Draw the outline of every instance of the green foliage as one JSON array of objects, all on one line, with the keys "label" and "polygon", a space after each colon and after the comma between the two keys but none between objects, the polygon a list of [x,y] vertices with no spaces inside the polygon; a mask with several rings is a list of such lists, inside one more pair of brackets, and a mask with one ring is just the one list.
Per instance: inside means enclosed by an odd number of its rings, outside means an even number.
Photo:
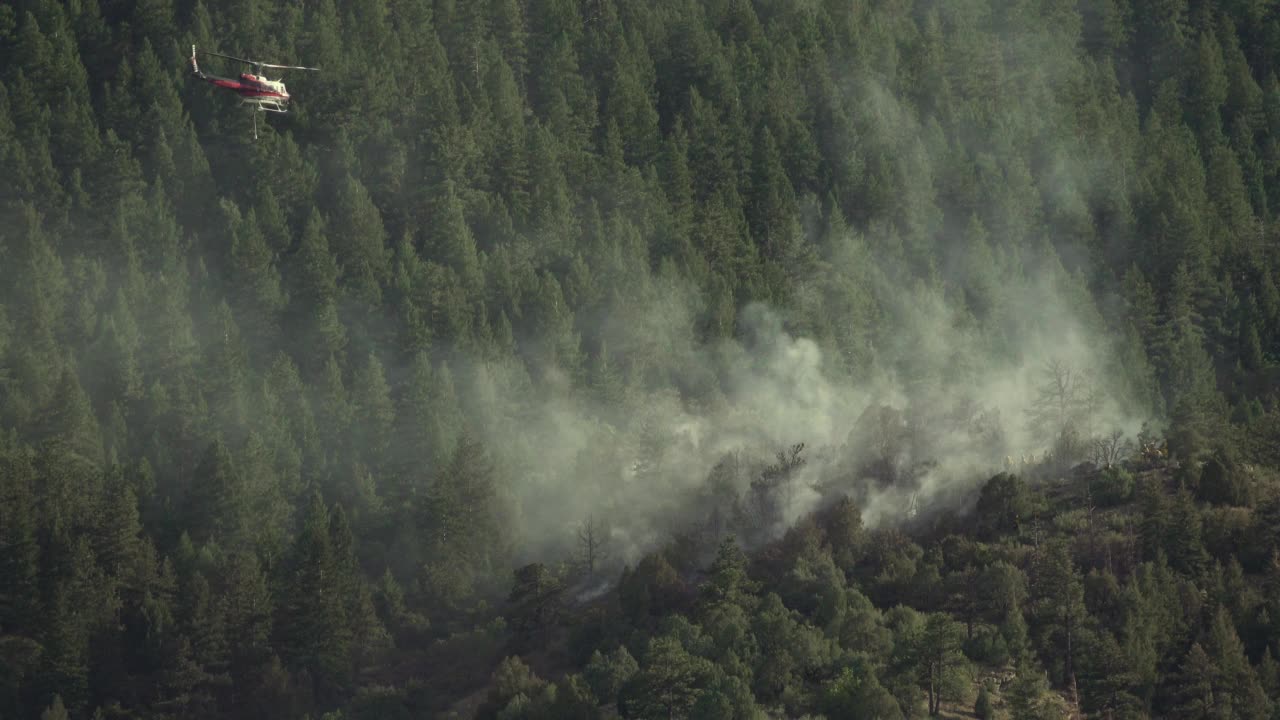
[{"label": "green foliage", "polygon": [[626,718],[681,715],[688,713],[697,704],[701,689],[706,687],[714,673],[714,667],[708,660],[689,654],[676,637],[663,636],[653,638],[648,644],[640,670],[620,691],[618,706],[620,714]]},{"label": "green foliage", "polygon": [[980,688],[977,699],[974,706],[974,714],[981,720],[994,720],[995,716],[995,708],[991,698],[987,683],[983,683]]},{"label": "green foliage", "polygon": [[523,645],[538,637],[546,628],[557,621],[560,611],[560,597],[563,591],[563,582],[541,563],[535,563],[516,569],[514,581],[508,600],[512,607],[508,614],[512,628]]},{"label": "green foliage", "polygon": [[1200,469],[1200,474],[1196,490],[1197,497],[1204,502],[1219,505],[1249,505],[1250,490],[1241,467],[1227,454],[1220,451],[1208,458]]},{"label": "green foliage", "polygon": [[844,668],[840,675],[824,687],[818,708],[828,717],[875,717],[889,720],[904,717],[896,699],[881,685],[872,668],[866,663],[865,658],[857,658],[853,666]]},{"label": "green foliage", "polygon": [[584,677],[596,698],[605,703],[614,702],[621,691],[639,670],[639,665],[624,645],[615,648],[606,655],[598,650],[594,652],[585,668]]},{"label": "green foliage", "polygon": [[1134,494],[1135,482],[1131,473],[1123,467],[1117,466],[1112,466],[1103,469],[1097,476],[1091,479],[1089,488],[1091,496],[1099,505],[1104,507],[1118,505],[1128,502]]},{"label": "green foliage", "polygon": [[1030,519],[1032,507],[1029,491],[1021,478],[1004,472],[989,479],[982,489],[976,509],[983,529],[991,537],[1006,533],[1017,533]]}]

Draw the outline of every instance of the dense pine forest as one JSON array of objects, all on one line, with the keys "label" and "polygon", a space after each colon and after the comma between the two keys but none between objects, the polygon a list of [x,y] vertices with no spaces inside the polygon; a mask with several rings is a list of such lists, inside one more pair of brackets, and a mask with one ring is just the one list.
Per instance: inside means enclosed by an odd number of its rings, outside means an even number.
[{"label": "dense pine forest", "polygon": [[[0,4],[0,717],[41,719],[776,718],[1279,718],[1280,701],[1280,8],[1262,0],[295,0],[14,0]],[[191,48],[320,70],[282,73],[294,100],[289,114],[258,114],[192,74]],[[231,78],[250,67],[201,55],[202,71]]]}]

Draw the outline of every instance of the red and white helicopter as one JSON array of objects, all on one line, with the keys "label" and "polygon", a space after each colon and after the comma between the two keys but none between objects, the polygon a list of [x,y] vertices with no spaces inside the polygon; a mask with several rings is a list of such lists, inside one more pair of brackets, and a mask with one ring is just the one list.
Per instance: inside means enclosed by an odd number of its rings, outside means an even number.
[{"label": "red and white helicopter", "polygon": [[275,64],[245,59],[213,52],[205,51],[205,54],[233,60],[250,65],[254,68],[254,73],[242,73],[235,79],[212,76],[201,71],[198,64],[196,46],[192,44],[192,54],[190,60],[194,74],[199,79],[218,87],[235,91],[241,98],[241,104],[249,104],[254,106],[254,136],[257,140],[257,128],[256,113],[262,111],[287,113],[291,97],[282,81],[269,79],[261,74],[264,68],[318,71],[319,68]]}]

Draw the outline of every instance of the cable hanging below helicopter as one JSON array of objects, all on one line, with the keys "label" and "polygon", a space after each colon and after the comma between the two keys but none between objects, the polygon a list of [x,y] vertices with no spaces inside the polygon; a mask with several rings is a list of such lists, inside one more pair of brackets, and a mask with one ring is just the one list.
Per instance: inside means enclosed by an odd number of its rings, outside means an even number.
[{"label": "cable hanging below helicopter", "polygon": [[241,97],[241,103],[253,106],[253,118],[254,138],[258,139],[257,126],[257,112],[266,111],[287,114],[291,98],[283,81],[269,79],[262,74],[263,68],[290,70],[318,71],[320,68],[276,64],[244,59],[205,50],[204,54],[233,60],[250,65],[254,68],[254,73],[242,73],[235,79],[209,75],[201,71],[198,64],[196,47],[193,43],[190,61],[195,77],[210,84],[236,92]]}]

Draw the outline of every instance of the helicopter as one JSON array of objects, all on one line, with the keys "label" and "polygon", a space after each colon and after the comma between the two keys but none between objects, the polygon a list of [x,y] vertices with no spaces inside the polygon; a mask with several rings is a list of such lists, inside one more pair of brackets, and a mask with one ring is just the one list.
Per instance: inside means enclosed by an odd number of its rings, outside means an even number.
[{"label": "helicopter", "polygon": [[237,93],[241,99],[241,104],[248,104],[254,106],[254,138],[258,139],[257,126],[257,112],[266,111],[280,113],[287,113],[291,97],[282,81],[269,79],[261,74],[263,68],[316,71],[320,68],[276,64],[240,58],[204,50],[204,54],[233,60],[250,65],[255,69],[253,73],[242,73],[235,79],[212,76],[201,71],[198,64],[196,47],[193,43],[190,61],[195,77],[217,87],[229,89]]}]

